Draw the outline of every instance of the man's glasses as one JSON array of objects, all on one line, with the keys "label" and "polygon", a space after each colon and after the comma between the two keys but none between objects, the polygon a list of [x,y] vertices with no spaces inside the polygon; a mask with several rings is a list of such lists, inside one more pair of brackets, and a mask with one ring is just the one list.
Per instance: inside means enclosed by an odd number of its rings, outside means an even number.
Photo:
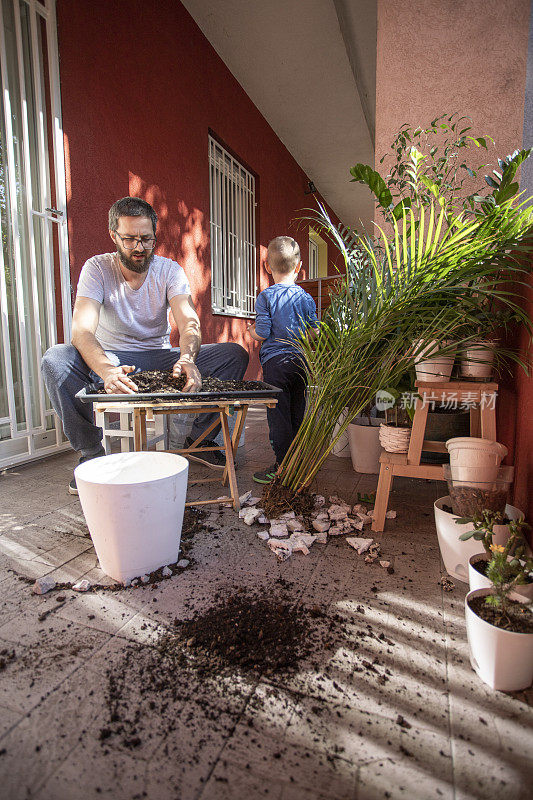
[{"label": "man's glasses", "polygon": [[136,248],[139,241],[141,245],[146,251],[152,249],[156,241],[155,237],[151,236],[141,236],[139,237],[123,236],[119,234],[115,230],[115,233],[119,238],[121,240],[122,244],[126,250],[132,250]]}]

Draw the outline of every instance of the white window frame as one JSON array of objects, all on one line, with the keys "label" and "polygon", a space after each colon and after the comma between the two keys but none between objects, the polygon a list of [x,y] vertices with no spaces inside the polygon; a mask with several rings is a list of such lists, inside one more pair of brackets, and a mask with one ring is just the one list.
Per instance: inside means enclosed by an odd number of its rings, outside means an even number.
[{"label": "white window frame", "polygon": [[317,243],[310,237],[309,240],[309,279],[317,279],[319,276],[319,248]]},{"label": "white window frame", "polygon": [[211,237],[211,296],[213,313],[231,316],[253,317],[257,290],[256,268],[255,177],[214,138],[209,134],[210,233]]}]

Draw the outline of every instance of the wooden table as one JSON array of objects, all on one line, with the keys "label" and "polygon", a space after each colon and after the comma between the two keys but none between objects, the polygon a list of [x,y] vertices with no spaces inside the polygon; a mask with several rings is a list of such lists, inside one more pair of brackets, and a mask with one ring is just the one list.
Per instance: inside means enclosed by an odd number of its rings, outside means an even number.
[{"label": "wooden table", "polygon": [[[231,502],[235,510],[240,509],[239,494],[235,470],[235,456],[249,406],[256,405],[275,406],[278,400],[273,396],[237,400],[233,399],[205,401],[190,400],[162,401],[128,401],[127,405],[133,416],[133,429],[134,451],[147,450],[147,435],[146,424],[147,414],[153,415],[186,413],[191,414],[218,413],[218,417],[188,448],[170,449],[164,451],[185,455],[222,474],[218,477],[189,481],[189,484],[220,482],[224,485],[229,482],[230,496],[219,497],[213,500],[203,500],[187,502],[186,506]],[[225,451],[226,463],[225,467],[210,464],[200,459],[196,454],[217,450]],[[202,442],[220,422],[225,444],[219,446],[202,446]],[[124,412],[124,402],[100,400],[94,403],[94,409],[100,411]],[[228,417],[230,409],[237,409],[237,417],[232,437],[229,430]]]},{"label": "wooden table", "polygon": [[414,399],[415,411],[408,453],[393,453],[383,452],[380,458],[380,469],[372,527],[374,532],[383,532],[390,491],[395,476],[440,480],[444,480],[442,465],[421,463],[422,451],[448,453],[445,443],[424,439],[428,413],[432,404],[443,402],[448,403],[455,401],[459,407],[470,408],[470,435],[474,437],[496,440],[496,419],[495,406],[498,384],[490,382],[486,383],[477,382],[455,381],[438,383],[415,382],[419,397]]}]

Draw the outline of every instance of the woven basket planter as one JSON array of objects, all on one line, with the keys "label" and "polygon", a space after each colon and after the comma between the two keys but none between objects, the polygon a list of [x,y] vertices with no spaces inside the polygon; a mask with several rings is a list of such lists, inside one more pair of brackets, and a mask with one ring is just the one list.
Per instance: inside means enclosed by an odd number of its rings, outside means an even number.
[{"label": "woven basket planter", "polygon": [[385,451],[393,453],[404,453],[408,452],[409,445],[411,434],[411,428],[395,427],[386,425],[382,423],[380,426],[379,437],[381,445]]}]

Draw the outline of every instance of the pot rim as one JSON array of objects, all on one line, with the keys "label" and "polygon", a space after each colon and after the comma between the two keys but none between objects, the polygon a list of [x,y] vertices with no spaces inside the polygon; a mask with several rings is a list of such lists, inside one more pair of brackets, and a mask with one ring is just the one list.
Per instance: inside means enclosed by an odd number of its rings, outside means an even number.
[{"label": "pot rim", "polygon": [[[465,614],[471,613],[479,622],[491,629],[496,629],[500,634],[510,636],[520,636],[533,637],[533,632],[528,633],[509,631],[501,628],[485,620],[476,613],[468,604],[469,599],[479,596],[485,596],[491,593],[491,588],[483,588],[469,591],[465,598]],[[511,592],[509,596],[511,600],[521,603],[525,605],[530,605],[523,596],[518,595],[514,592]]]}]

